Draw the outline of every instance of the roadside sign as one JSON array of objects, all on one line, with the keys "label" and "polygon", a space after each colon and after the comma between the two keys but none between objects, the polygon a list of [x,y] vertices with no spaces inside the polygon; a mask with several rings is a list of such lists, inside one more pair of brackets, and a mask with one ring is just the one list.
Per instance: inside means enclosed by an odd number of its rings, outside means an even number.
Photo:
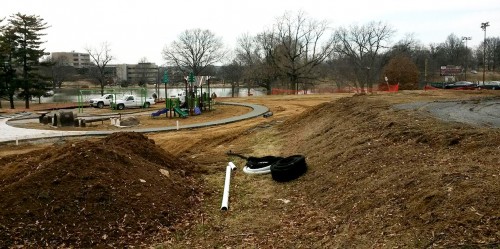
[{"label": "roadside sign", "polygon": [[453,76],[462,74],[463,70],[461,66],[457,66],[450,65],[446,66],[441,66],[440,71],[440,75],[443,76]]}]

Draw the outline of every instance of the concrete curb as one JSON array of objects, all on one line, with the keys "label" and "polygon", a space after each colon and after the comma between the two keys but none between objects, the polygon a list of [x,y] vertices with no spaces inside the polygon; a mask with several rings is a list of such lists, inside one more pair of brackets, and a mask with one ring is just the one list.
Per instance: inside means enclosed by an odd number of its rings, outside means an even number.
[{"label": "concrete curb", "polygon": [[[46,130],[32,129],[13,127],[7,124],[7,121],[16,118],[8,118],[0,119],[0,144],[4,143],[38,139],[69,137],[84,136],[103,136],[118,132],[122,132],[121,130],[111,131],[60,131]],[[257,117],[260,116],[269,111],[267,107],[255,104],[231,102],[220,102],[216,104],[242,106],[252,108],[252,111],[242,115],[208,122],[179,126],[179,130],[184,129],[193,129],[226,124]],[[176,126],[169,126],[167,127],[147,128],[126,130],[130,131],[142,133],[150,133],[172,131],[178,130]]]}]

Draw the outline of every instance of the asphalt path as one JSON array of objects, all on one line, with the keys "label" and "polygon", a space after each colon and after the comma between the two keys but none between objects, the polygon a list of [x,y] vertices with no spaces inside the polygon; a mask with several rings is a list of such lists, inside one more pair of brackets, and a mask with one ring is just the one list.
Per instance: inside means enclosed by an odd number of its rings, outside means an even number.
[{"label": "asphalt path", "polygon": [[500,128],[500,98],[489,98],[476,100],[456,101],[445,101],[423,102],[410,103],[395,105],[394,108],[399,109],[416,110],[426,112],[442,120],[464,123],[478,127],[483,127]]},{"label": "asphalt path", "polygon": [[[22,128],[14,127],[7,124],[7,121],[14,119],[19,119],[27,116],[25,114],[19,114],[6,117],[0,117],[0,143],[48,138],[55,138],[79,136],[97,136],[108,135],[115,132],[120,132],[119,130],[113,131],[66,131],[46,130]],[[179,129],[188,129],[212,126],[236,122],[261,116],[270,110],[267,107],[259,105],[246,103],[226,102],[220,102],[217,104],[243,106],[253,108],[250,112],[237,116],[208,122],[193,124],[179,126]],[[162,127],[146,128],[127,130],[142,133],[147,133],[171,131],[177,130],[177,126],[171,126],[167,127]]]}]

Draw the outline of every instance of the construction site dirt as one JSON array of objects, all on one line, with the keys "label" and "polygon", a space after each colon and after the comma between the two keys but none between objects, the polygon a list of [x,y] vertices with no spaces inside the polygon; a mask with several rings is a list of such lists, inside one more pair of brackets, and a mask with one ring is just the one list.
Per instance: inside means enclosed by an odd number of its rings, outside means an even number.
[{"label": "construction site dirt", "polygon": [[[180,131],[140,134],[133,132],[116,133],[107,137],[88,137],[26,142],[17,145],[10,143],[0,145],[0,248],[22,245],[30,247],[97,247],[220,248],[493,248],[500,246],[500,133],[497,127],[499,92],[483,90],[457,91],[453,90],[403,91],[395,93],[267,96],[227,99],[223,101],[249,102],[266,106],[274,113],[269,118],[259,117],[225,125]],[[283,183],[274,182],[270,175],[249,175],[242,172],[245,159],[226,155],[229,150],[247,156],[272,156],[304,155],[308,165],[307,173],[295,180]],[[220,210],[225,168],[230,160],[238,167],[232,174],[228,212]],[[480,110],[477,115],[442,114],[442,106],[435,103],[456,103],[461,112]],[[463,119],[488,116],[488,121],[467,122]],[[227,108],[224,115],[230,115],[232,108]]]}]

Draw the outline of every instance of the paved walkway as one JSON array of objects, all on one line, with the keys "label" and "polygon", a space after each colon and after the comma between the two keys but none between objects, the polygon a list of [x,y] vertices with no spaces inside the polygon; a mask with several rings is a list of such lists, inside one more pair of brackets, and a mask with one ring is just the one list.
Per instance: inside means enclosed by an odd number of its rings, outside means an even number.
[{"label": "paved walkway", "polygon": [[[7,142],[36,139],[47,138],[67,137],[74,136],[91,136],[108,135],[115,132],[120,132],[120,130],[110,131],[62,131],[46,130],[32,129],[13,127],[7,124],[7,121],[15,117],[9,118],[0,118],[0,143]],[[269,111],[268,108],[264,106],[254,104],[230,102],[219,102],[218,104],[243,106],[252,108],[252,111],[242,115],[219,120],[209,121],[211,122],[199,123],[179,126],[179,129],[185,129],[196,128],[219,125],[235,122],[260,116]],[[176,130],[177,126],[171,126],[167,127],[146,128],[127,130],[130,131],[145,133],[171,131]]]}]

